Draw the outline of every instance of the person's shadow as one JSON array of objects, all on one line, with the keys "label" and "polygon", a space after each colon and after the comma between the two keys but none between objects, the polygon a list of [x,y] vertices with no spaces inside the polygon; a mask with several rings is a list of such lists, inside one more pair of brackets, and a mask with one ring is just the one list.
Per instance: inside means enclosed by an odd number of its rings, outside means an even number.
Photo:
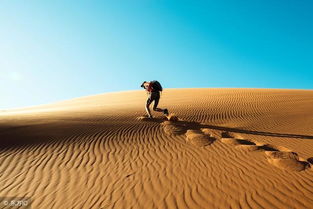
[{"label": "person's shadow", "polygon": [[[193,121],[189,121],[179,120],[177,121],[168,121],[171,123],[181,128],[181,132],[179,133],[183,134],[189,129],[197,130],[201,130],[202,128],[206,128],[210,129],[217,130],[224,132],[241,133],[253,135],[269,136],[274,137],[294,138],[303,139],[313,139],[313,135],[290,134],[292,133],[278,133],[261,131],[249,130],[237,128],[228,127],[213,125],[201,123]],[[165,120],[162,118],[153,118],[148,121],[161,123]]]}]

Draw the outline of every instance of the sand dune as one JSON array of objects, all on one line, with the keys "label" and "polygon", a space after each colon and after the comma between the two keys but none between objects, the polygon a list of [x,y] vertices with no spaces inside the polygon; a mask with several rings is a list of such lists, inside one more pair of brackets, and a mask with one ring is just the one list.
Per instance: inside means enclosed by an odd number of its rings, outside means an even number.
[{"label": "sand dune", "polygon": [[114,93],[85,97],[43,106],[0,112],[0,197],[31,197],[33,209],[42,208],[96,208],[171,208],[197,208],[222,208],[280,208],[313,208],[313,91],[305,90],[237,89],[166,89],[163,93],[160,106],[166,107],[180,119],[167,121],[160,114],[155,113],[156,118],[149,120],[139,117],[144,115],[145,92],[135,91]]}]

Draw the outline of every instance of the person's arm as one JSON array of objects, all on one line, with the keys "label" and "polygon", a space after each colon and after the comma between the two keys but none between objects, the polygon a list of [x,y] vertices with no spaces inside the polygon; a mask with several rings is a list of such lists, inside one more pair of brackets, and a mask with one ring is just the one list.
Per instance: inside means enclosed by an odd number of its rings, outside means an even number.
[{"label": "person's arm", "polygon": [[[148,95],[152,92],[152,88],[151,88],[152,86],[150,82],[148,84],[148,82],[144,84],[145,89]],[[148,115],[148,117],[152,118],[150,117],[152,117],[150,109],[149,105],[150,107],[150,103],[148,104],[147,102],[145,108]]]},{"label": "person's arm", "polygon": [[145,108],[148,115],[148,117],[152,118],[150,117],[152,117],[149,105],[147,103],[145,107]]},{"label": "person's arm", "polygon": [[152,83],[148,82],[150,83],[146,82],[148,83],[144,83],[146,84],[144,85],[147,92],[150,92],[148,93],[153,92],[151,91],[153,90]]}]

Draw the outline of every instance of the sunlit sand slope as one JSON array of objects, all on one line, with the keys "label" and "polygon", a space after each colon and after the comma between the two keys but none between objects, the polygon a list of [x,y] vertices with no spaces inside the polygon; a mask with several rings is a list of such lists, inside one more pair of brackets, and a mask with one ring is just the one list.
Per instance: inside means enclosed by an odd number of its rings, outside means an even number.
[{"label": "sunlit sand slope", "polygon": [[139,117],[144,115],[145,94],[142,90],[107,94],[85,97],[43,106],[7,111],[0,111],[0,197],[31,197],[33,209],[64,208],[120,208],[200,209],[251,208],[298,208],[313,208],[313,91],[297,90],[237,89],[164,89],[159,107],[166,107],[179,118],[179,121],[166,121],[159,113],[155,113],[156,118],[151,120]]}]

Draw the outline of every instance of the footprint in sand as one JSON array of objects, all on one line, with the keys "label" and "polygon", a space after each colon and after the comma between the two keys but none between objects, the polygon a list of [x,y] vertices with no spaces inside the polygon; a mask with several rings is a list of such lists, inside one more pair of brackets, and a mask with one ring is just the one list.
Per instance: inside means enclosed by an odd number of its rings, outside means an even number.
[{"label": "footprint in sand", "polygon": [[258,150],[258,146],[255,143],[248,140],[242,139],[237,139],[230,136],[227,132],[223,132],[222,135],[221,142],[227,144],[233,145],[237,148],[242,149],[248,151],[253,151]]},{"label": "footprint in sand", "polygon": [[186,138],[186,141],[196,146],[203,147],[212,144],[215,140],[215,138],[210,135],[207,131],[206,129],[201,129],[201,130],[196,127],[194,122],[180,121],[179,121],[177,117],[167,117],[168,121],[165,121],[161,124],[163,127],[164,132],[169,135],[180,135],[185,134]]},{"label": "footprint in sand", "polygon": [[164,130],[167,135],[180,135],[185,133],[187,129],[186,125],[183,121],[179,121],[178,117],[174,114],[170,114],[169,116],[156,117],[152,118],[145,116],[137,117],[136,119],[140,121],[149,122],[156,122],[160,123]]},{"label": "footprint in sand", "polygon": [[240,148],[249,151],[264,151],[264,152],[269,163],[277,167],[285,170],[294,171],[301,171],[310,168],[310,162],[308,158],[308,162],[301,158],[299,158],[298,154],[284,147],[278,147],[273,145],[261,143],[254,142],[249,140],[232,138],[227,132],[223,132],[222,135],[221,142],[232,145],[236,146],[236,148]]},{"label": "footprint in sand", "polygon": [[165,116],[168,121],[175,121],[175,122],[179,120],[177,116],[174,114],[172,113],[167,116]]},{"label": "footprint in sand", "polygon": [[269,163],[273,164],[275,166],[285,170],[296,171],[300,171],[310,168],[310,164],[302,159],[299,158],[298,154],[294,152],[274,151],[265,151],[265,154]]},{"label": "footprint in sand", "polygon": [[196,146],[204,147],[205,146],[212,144],[215,140],[215,138],[210,135],[206,134],[201,130],[187,130],[186,134],[186,141]]},{"label": "footprint in sand", "polygon": [[186,131],[186,127],[182,124],[176,122],[170,121],[164,121],[164,122],[160,124],[162,125],[164,132],[168,135],[180,135],[185,133]]}]

